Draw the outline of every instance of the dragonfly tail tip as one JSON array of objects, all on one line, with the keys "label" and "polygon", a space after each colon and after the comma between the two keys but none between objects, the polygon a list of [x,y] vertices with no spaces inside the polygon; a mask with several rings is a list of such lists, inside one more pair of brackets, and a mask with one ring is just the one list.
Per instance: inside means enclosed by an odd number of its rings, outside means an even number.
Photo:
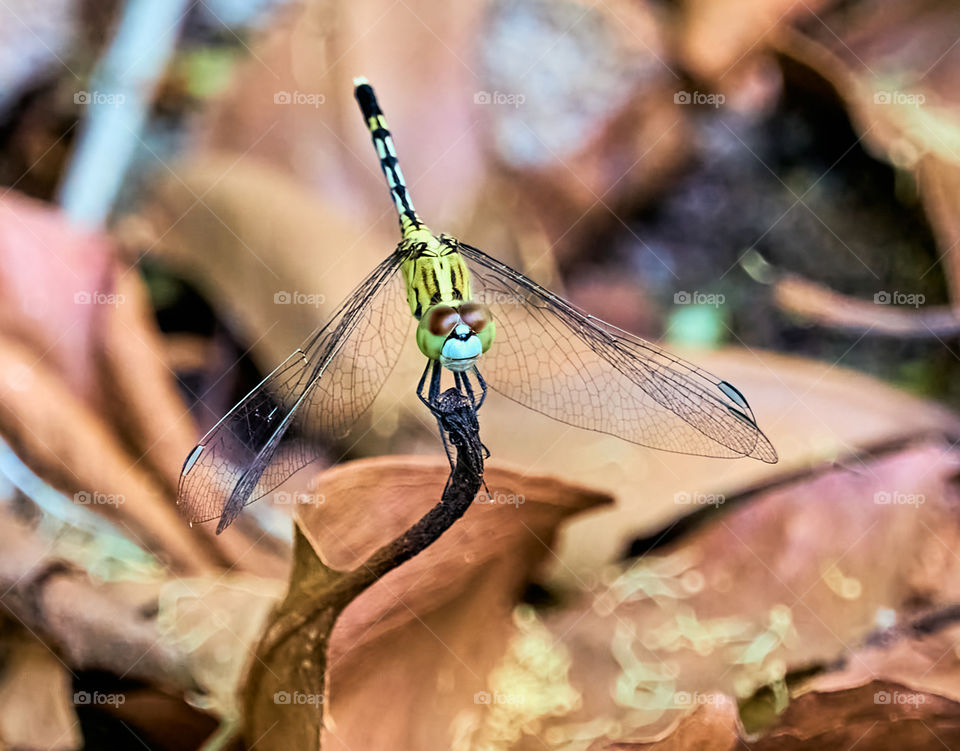
[{"label": "dragonfly tail tip", "polygon": [[353,78],[353,83],[354,89],[362,85],[369,85],[368,79],[364,76],[358,76]]}]

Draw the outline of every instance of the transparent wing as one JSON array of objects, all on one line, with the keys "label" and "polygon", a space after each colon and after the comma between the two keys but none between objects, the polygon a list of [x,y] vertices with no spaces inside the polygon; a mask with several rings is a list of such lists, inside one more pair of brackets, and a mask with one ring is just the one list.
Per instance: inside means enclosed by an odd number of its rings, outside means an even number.
[{"label": "transparent wing", "polygon": [[473,299],[489,305],[498,329],[492,346],[479,362],[479,370],[492,388],[527,407],[573,426],[611,434],[638,444],[679,453],[728,458],[748,456],[772,463],[777,461],[776,450],[758,427],[745,397],[730,384],[648,342],[582,312],[519,273],[471,246],[461,245],[461,251],[471,271]]},{"label": "transparent wing", "polygon": [[186,519],[196,523],[220,517],[218,532],[231,523],[246,504],[263,497],[315,458],[318,436],[339,437],[346,433],[373,401],[396,362],[412,319],[406,305],[402,281],[397,271],[403,258],[394,253],[377,267],[344,302],[331,319],[219,421],[188,456],[181,473],[178,502]]}]

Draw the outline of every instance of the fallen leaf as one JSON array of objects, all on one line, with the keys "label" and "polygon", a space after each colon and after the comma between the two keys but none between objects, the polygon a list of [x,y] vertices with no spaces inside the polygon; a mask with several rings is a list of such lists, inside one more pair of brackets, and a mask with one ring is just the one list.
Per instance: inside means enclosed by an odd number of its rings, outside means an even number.
[{"label": "fallen leaf", "polygon": [[[544,228],[552,252],[563,260],[583,251],[591,253],[603,225],[649,196],[685,159],[684,145],[689,136],[685,110],[674,103],[682,79],[670,63],[665,38],[669,32],[650,5],[615,1],[598,5],[571,0],[556,2],[494,3],[483,24],[481,52],[482,70],[489,90],[479,94],[490,99],[480,110],[481,122],[490,133],[490,160],[499,166],[499,172],[520,190],[512,212],[524,221],[534,215]],[[509,261],[501,242],[494,252]]]},{"label": "fallen leaf", "polygon": [[960,319],[951,306],[927,306],[922,310],[908,308],[904,306],[881,306],[872,301],[862,300],[838,293],[822,285],[794,275],[785,275],[776,282],[775,291],[776,300],[781,309],[813,323],[833,329],[846,330],[864,334],[893,336],[903,338],[931,338],[950,337],[960,333]]},{"label": "fallen leaf", "polygon": [[[325,705],[325,749],[371,747],[387,742],[407,748],[454,741],[457,732],[482,728],[484,713],[496,707],[475,699],[477,693],[491,690],[487,682],[512,638],[540,644],[546,665],[563,658],[549,654],[552,638],[527,620],[514,621],[512,614],[530,574],[549,554],[556,527],[565,517],[609,501],[605,495],[546,477],[531,476],[490,462],[485,477],[493,502],[475,504],[436,544],[383,578],[348,606],[335,626],[329,654],[329,700]],[[387,457],[349,463],[318,476],[314,491],[325,499],[322,505],[301,508],[299,525],[328,562],[347,566],[403,530],[437,501],[450,468],[441,458]],[[415,687],[410,684],[410,675],[433,676]],[[532,666],[531,681],[542,680],[550,672],[539,674]],[[436,712],[419,712],[423,706],[433,706]]]},{"label": "fallen leaf", "polygon": [[175,511],[176,490],[183,459],[197,438],[196,429],[176,386],[176,376],[162,359],[163,345],[138,272],[120,265],[117,248],[104,234],[73,227],[57,208],[10,193],[0,203],[0,288],[4,293],[0,307],[2,388],[6,396],[1,422],[4,437],[35,472],[82,503],[124,524],[134,540],[182,570],[197,572],[216,563],[280,575],[284,570],[282,559],[268,543],[254,542],[241,526],[227,539],[200,540],[186,529]]},{"label": "fallen leaf", "polygon": [[960,62],[951,30],[960,19],[956,5],[938,0],[927,0],[904,7],[865,2],[854,17],[839,25],[829,17],[802,30],[788,29],[774,39],[774,48],[817,72],[833,85],[844,102],[865,145],[879,157],[913,174],[940,251],[937,261],[944,265],[952,299],[955,303],[960,285],[960,265],[952,251],[959,236],[957,222],[958,208],[953,198],[960,168],[957,100],[953,84]]},{"label": "fallen leaf", "polygon": [[812,19],[816,23],[818,11],[829,4],[822,1],[798,3],[787,0],[725,0],[719,3],[706,0],[686,0],[682,4],[682,20],[680,26],[680,54],[685,64],[699,77],[718,82],[750,54],[761,54],[765,46],[780,28],[793,22],[800,23]]},{"label": "fallen leaf", "polygon": [[697,749],[701,751],[732,751],[740,746],[742,731],[739,721],[737,706],[733,700],[721,694],[705,694],[703,703],[696,707],[691,713],[680,718],[675,726],[664,732],[661,737],[649,743],[611,743],[602,742],[595,747],[591,747],[592,751],[641,751],[645,749],[657,749],[657,751],[685,751],[689,749]]},{"label": "fallen leaf", "polygon": [[[484,166],[480,151],[479,107],[474,103],[473,92],[483,88],[477,74],[474,49],[484,3],[470,2],[446,9],[421,0],[387,6],[365,3],[340,6],[315,0],[283,14],[269,34],[259,41],[227,97],[211,117],[205,149],[250,156],[316,189],[319,200],[332,213],[341,213],[360,235],[373,226],[377,231],[396,231],[396,220],[367,132],[353,98],[352,78],[365,75],[375,86],[401,155],[401,163],[418,206],[433,208],[425,216],[431,224],[452,226],[484,182]],[[290,94],[290,103],[276,102],[278,92]],[[430,101],[429,117],[425,118],[425,101]]]},{"label": "fallen leaf", "polygon": [[97,327],[118,303],[111,250],[107,239],[97,233],[76,230],[51,206],[8,192],[0,203],[0,288],[3,292],[0,308],[0,327],[6,335],[31,345],[46,364],[58,373],[73,392],[92,405],[101,406],[104,402],[93,355]]},{"label": "fallen leaf", "polygon": [[98,381],[111,398],[105,400],[105,412],[116,429],[132,446],[131,451],[138,459],[138,464],[153,474],[163,483],[170,498],[176,494],[184,453],[197,439],[196,427],[177,388],[175,374],[163,358],[164,348],[142,281],[134,271],[129,271],[116,279],[117,293],[124,302],[108,315],[95,333],[93,357],[98,370]]},{"label": "fallen leaf", "polygon": [[0,339],[0,430],[15,451],[37,474],[72,497],[75,502],[113,519],[133,541],[164,560],[176,570],[194,573],[210,569],[218,560],[216,553],[192,534],[177,515],[170,496],[154,477],[140,468],[110,426],[102,417],[68,389],[43,361],[38,361],[33,349]]},{"label": "fallen leaf", "polygon": [[746,745],[753,751],[791,751],[810,748],[849,748],[856,746],[878,751],[893,751],[907,748],[921,750],[950,748],[960,741],[960,704],[934,694],[924,693],[911,693],[913,701],[895,704],[878,701],[878,695],[905,695],[901,686],[882,681],[875,681],[862,686],[834,691],[808,693],[793,701],[781,718],[782,728],[773,731],[758,741]]},{"label": "fallen leaf", "polygon": [[533,471],[551,474],[606,491],[617,499],[616,505],[576,519],[564,527],[557,545],[558,560],[550,577],[566,587],[596,579],[607,564],[617,561],[634,539],[656,533],[703,504],[694,499],[732,495],[740,489],[763,484],[783,476],[856,454],[860,449],[917,434],[959,431],[960,425],[950,411],[901,392],[872,378],[839,367],[769,352],[730,350],[679,353],[710,371],[722,375],[746,394],[761,426],[779,452],[780,462],[775,466],[747,460],[723,460],[667,454],[564,426],[492,394],[481,412],[482,435],[494,456],[522,462]]},{"label": "fallen leaf", "polygon": [[883,612],[908,612],[916,603],[949,604],[960,596],[953,583],[960,560],[953,552],[960,530],[954,518],[956,495],[952,479],[960,460],[947,444],[931,441],[794,479],[749,495],[742,505],[725,498],[698,527],[674,542],[633,560],[607,567],[600,580],[579,581],[579,593],[560,590],[567,606],[545,614],[545,624],[572,652],[570,682],[584,696],[583,707],[563,718],[568,740],[575,736],[570,728],[609,718],[609,740],[639,740],[661,735],[682,709],[699,704],[714,691],[746,699],[761,687],[780,685],[780,702],[788,699],[783,681],[788,672],[830,663],[843,655],[858,660],[854,649],[872,631]]},{"label": "fallen leaf", "polygon": [[944,624],[936,621],[939,611],[934,610],[932,614],[922,618],[877,632],[866,644],[844,659],[844,664],[839,668],[816,676],[798,689],[799,693],[833,691],[874,681],[883,681],[900,685],[909,692],[897,697],[880,696],[879,700],[889,703],[910,703],[910,691],[935,694],[960,703],[960,657],[956,649],[957,639],[960,633],[955,616],[948,611]]},{"label": "fallen leaf", "polygon": [[[153,229],[157,244],[151,252],[201,290],[239,341],[247,343],[262,372],[270,372],[331,316],[347,293],[395,248],[396,238],[377,231],[360,231],[344,217],[325,207],[292,179],[262,164],[221,155],[176,166],[177,178],[157,182],[146,216]],[[212,414],[207,417],[211,425],[220,417]]]},{"label": "fallen leaf", "polygon": [[82,748],[83,739],[74,717],[74,696],[70,671],[54,653],[40,642],[19,636],[7,644],[3,678],[0,687],[0,739],[6,748],[42,748],[61,751]]}]

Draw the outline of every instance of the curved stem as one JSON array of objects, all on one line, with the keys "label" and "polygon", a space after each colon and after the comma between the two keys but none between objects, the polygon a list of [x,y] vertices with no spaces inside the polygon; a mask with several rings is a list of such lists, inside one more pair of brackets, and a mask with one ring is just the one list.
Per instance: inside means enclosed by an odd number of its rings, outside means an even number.
[{"label": "curved stem", "polygon": [[439,399],[434,411],[458,454],[440,501],[400,536],[373,552],[363,564],[348,572],[332,570],[322,563],[302,533],[297,528],[291,582],[287,596],[274,613],[256,649],[243,692],[245,735],[248,745],[256,744],[258,749],[319,749],[321,741],[327,654],[332,631],[338,617],[351,601],[384,575],[429,547],[466,512],[483,483],[484,450],[472,402],[452,388]]}]

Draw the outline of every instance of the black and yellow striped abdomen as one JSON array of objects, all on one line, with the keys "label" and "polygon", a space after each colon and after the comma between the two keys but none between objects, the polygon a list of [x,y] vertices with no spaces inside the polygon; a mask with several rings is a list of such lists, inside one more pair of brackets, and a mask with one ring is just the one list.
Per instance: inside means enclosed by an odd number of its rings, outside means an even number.
[{"label": "black and yellow striped abdomen", "polygon": [[380,165],[398,213],[403,238],[397,251],[405,256],[402,268],[411,312],[418,320],[429,307],[438,303],[451,303],[471,300],[469,270],[457,249],[457,241],[445,235],[435,236],[420,219],[413,206],[397,157],[391,134],[373,91],[366,79],[358,77],[355,81],[355,94],[379,157]]}]

